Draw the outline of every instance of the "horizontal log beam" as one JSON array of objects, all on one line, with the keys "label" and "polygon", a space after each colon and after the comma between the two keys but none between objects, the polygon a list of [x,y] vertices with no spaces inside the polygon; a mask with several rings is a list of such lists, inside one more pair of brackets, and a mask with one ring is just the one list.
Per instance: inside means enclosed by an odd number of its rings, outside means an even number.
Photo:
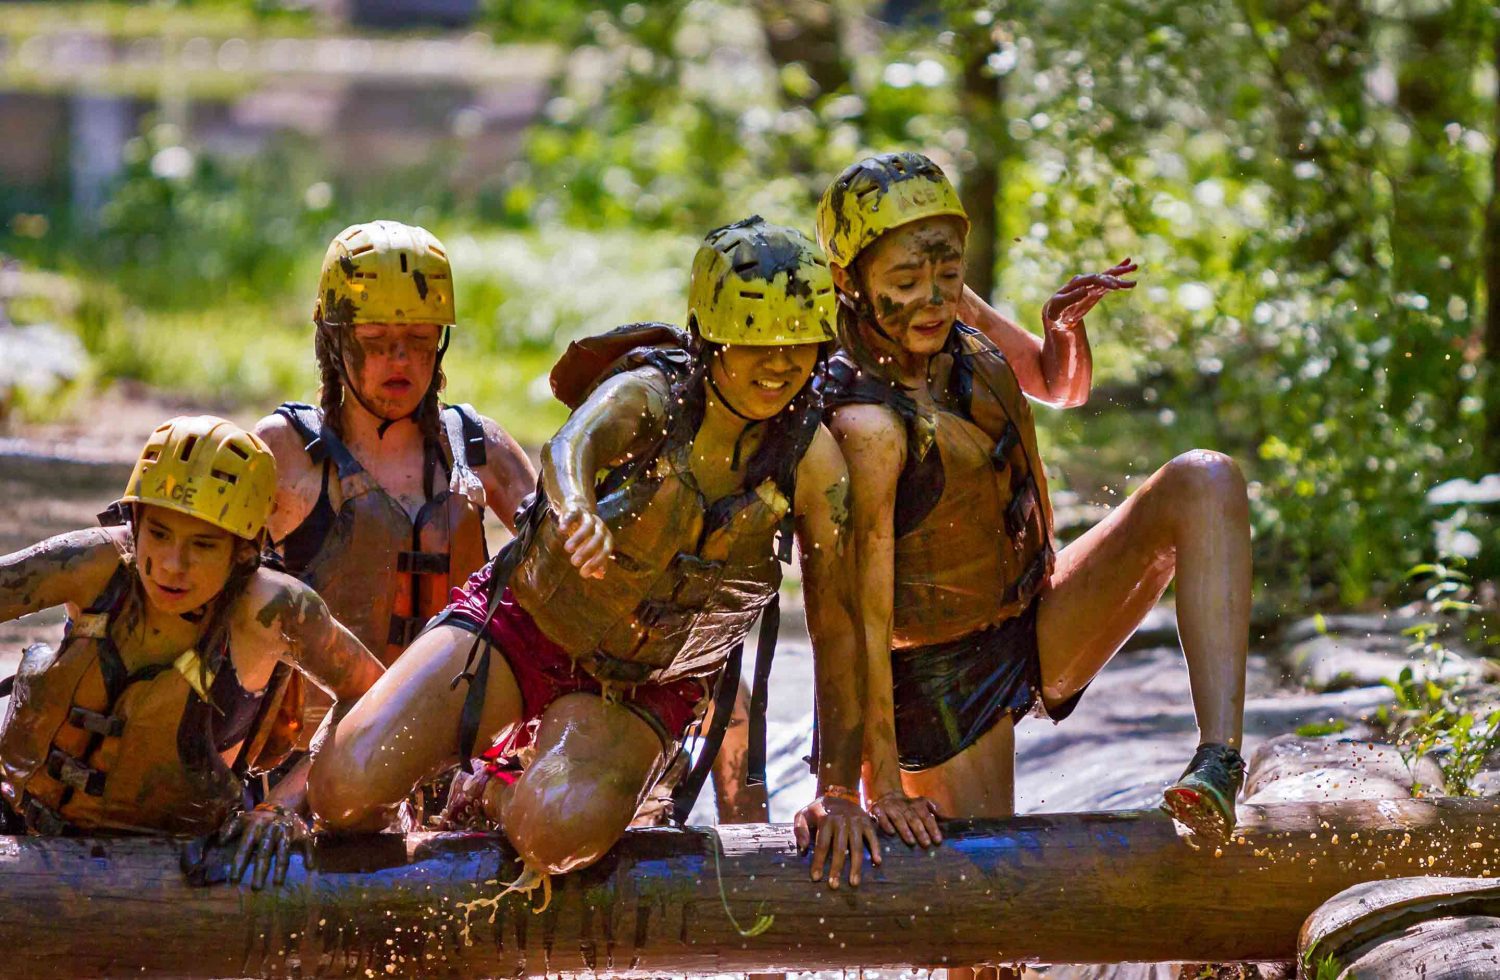
[{"label": "horizontal log beam", "polygon": [[[6,976],[233,976],[536,975],[588,971],[649,974],[1019,962],[1252,961],[1293,958],[1302,921],[1325,899],[1360,881],[1426,875],[1489,876],[1493,869],[1500,802],[1439,799],[1241,807],[1241,836],[1223,848],[1196,848],[1154,812],[1041,815],[948,824],[946,842],[928,852],[891,843],[885,865],[857,890],[812,885],[786,825],[723,827],[716,869],[714,834],[703,829],[635,831],[595,867],[558,879],[550,908],[534,915],[517,895],[485,907],[518,870],[501,840],[482,834],[387,835],[319,841],[312,872],[297,864],[281,891],[189,886],[179,865],[182,844],[153,839],[0,839],[0,943]],[[760,913],[775,917],[759,935],[742,936],[725,913],[721,887],[731,913],[748,929]],[[222,878],[226,855],[211,848],[197,867],[197,875]]]}]

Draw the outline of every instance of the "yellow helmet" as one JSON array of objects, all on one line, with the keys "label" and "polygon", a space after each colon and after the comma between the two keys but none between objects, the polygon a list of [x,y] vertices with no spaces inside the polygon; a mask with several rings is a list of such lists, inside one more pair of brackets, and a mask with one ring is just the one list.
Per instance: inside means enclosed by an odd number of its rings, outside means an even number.
[{"label": "yellow helmet", "polygon": [[714,343],[762,346],[819,343],[834,340],[835,304],[832,279],[827,262],[808,238],[792,228],[772,224],[757,216],[712,231],[699,248],[693,262],[689,298],[689,316],[703,339]]},{"label": "yellow helmet", "polygon": [[390,221],[377,221],[349,226],[331,242],[324,257],[313,317],[315,321],[350,325],[366,323],[452,325],[455,321],[451,269],[445,248],[437,238],[423,228]]},{"label": "yellow helmet", "polygon": [[265,527],[273,505],[277,482],[276,463],[270,450],[259,437],[226,420],[211,416],[182,416],[163,423],[150,436],[136,464],[121,501],[158,506],[186,514],[247,539],[255,539]]},{"label": "yellow helmet", "polygon": [[889,230],[929,217],[952,216],[962,219],[965,236],[968,230],[967,215],[954,188],[942,170],[928,158],[912,151],[871,156],[847,168],[826,190],[818,205],[816,230],[819,242],[833,262],[847,270],[863,250]]}]

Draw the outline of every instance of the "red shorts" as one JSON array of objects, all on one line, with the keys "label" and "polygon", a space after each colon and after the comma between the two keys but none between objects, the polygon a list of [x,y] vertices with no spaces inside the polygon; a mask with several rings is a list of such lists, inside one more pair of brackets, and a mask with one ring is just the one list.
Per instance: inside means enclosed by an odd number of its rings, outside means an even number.
[{"label": "red shorts", "polygon": [[[576,692],[602,695],[601,684],[576,664],[568,653],[543,633],[529,614],[519,606],[507,586],[493,617],[484,624],[491,564],[486,565],[471,576],[463,587],[452,590],[449,605],[441,616],[442,622],[485,635],[505,659],[516,680],[521,695],[523,722],[513,733],[483,755],[490,759],[509,757],[532,744],[543,712],[558,698]],[[699,706],[706,696],[706,684],[700,679],[689,679],[663,684],[639,684],[626,689],[617,702],[648,722],[668,749],[680,741],[699,714]]]}]

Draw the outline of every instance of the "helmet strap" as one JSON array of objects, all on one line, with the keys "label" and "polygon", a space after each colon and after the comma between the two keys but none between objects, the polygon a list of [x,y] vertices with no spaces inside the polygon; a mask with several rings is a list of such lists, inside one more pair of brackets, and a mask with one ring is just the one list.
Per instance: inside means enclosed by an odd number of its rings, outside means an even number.
[{"label": "helmet strap", "polygon": [[740,470],[743,441],[755,427],[767,420],[753,418],[742,413],[727,399],[713,378],[711,362],[705,366],[704,378],[706,383],[718,401],[722,405],[732,414],[748,424],[742,428],[734,443],[731,460],[731,470]]}]

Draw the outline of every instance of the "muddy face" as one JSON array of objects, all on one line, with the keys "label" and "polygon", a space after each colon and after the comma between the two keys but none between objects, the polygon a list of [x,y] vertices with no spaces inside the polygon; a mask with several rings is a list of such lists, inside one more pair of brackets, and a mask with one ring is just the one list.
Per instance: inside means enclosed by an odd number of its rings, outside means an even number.
[{"label": "muddy face", "polygon": [[877,324],[907,355],[933,355],[944,347],[957,314],[964,279],[963,260],[964,241],[961,222],[951,217],[928,218],[894,229],[877,240],[860,258],[864,285]]},{"label": "muddy face", "polygon": [[727,345],[712,358],[709,369],[713,381],[722,397],[740,414],[754,420],[769,419],[783,411],[810,377],[817,358],[817,344],[798,344],[773,346]]},{"label": "muddy face", "polygon": [[200,608],[218,596],[228,582],[241,539],[200,519],[160,507],[145,504],[141,509],[140,531],[137,537],[137,568],[148,603],[158,611],[175,614],[190,612]]},{"label": "muddy face", "polygon": [[412,325],[361,324],[345,330],[343,352],[348,379],[356,388],[362,400],[384,418],[402,418],[416,411],[433,380],[442,332],[441,326],[422,324]]}]

